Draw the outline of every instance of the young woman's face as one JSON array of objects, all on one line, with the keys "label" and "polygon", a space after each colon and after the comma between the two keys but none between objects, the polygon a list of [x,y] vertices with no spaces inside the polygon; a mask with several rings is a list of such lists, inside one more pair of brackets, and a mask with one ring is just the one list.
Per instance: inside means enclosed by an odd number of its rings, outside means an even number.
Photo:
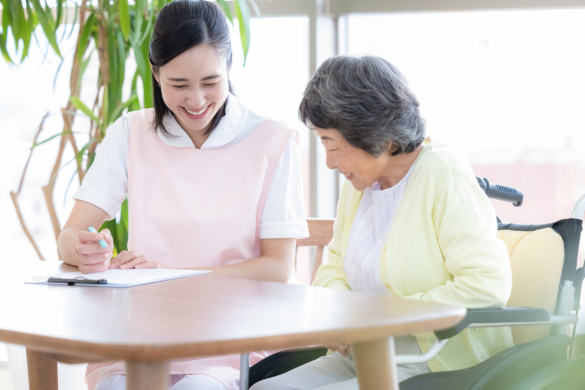
[{"label": "young woman's face", "polygon": [[195,132],[202,134],[209,129],[211,121],[227,98],[229,89],[228,80],[228,72],[226,60],[207,44],[202,44],[187,50],[160,68],[158,73],[155,77],[160,85],[163,99],[167,107],[171,110],[181,127],[188,133]]}]

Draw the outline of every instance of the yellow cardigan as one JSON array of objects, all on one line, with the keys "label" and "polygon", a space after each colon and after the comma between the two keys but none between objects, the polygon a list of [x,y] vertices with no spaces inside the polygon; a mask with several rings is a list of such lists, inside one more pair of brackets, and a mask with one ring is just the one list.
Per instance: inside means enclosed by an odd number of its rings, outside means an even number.
[{"label": "yellow cardigan", "polygon": [[[416,160],[402,200],[387,238],[380,259],[380,275],[390,294],[416,300],[439,302],[470,308],[503,307],[509,298],[512,284],[510,262],[504,243],[496,237],[497,225],[493,207],[479,186],[468,162],[461,155],[444,145],[432,142],[426,144]],[[432,371],[456,370],[474,365],[502,350],[513,345],[510,328],[481,328],[466,330],[451,339],[429,365]],[[333,239],[328,248],[328,261],[319,268],[313,285],[350,290],[343,263],[352,225],[363,193],[354,189],[350,182],[346,182],[339,198]],[[415,334],[422,352],[426,352],[436,339],[432,333]]]}]

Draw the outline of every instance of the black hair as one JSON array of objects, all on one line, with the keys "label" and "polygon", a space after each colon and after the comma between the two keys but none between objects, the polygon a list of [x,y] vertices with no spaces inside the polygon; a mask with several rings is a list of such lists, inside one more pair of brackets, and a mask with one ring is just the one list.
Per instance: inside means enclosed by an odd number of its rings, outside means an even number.
[{"label": "black hair", "polygon": [[[149,59],[152,69],[153,99],[155,116],[152,125],[155,130],[159,130],[167,137],[171,136],[163,125],[163,119],[170,111],[163,99],[161,89],[154,76],[160,68],[187,50],[201,44],[207,44],[225,59],[229,71],[232,64],[232,49],[229,28],[225,17],[216,4],[203,0],[176,0],[167,4],[160,10],[155,23],[149,48]],[[214,129],[225,114],[227,99],[212,120],[209,129],[204,134],[208,134]],[[233,94],[233,88],[228,79],[229,91]]]}]

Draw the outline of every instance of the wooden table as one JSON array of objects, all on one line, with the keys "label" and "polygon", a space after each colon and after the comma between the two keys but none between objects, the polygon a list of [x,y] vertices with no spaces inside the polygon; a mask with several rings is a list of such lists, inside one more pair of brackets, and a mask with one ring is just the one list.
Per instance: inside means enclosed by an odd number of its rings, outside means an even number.
[{"label": "wooden table", "polygon": [[330,289],[221,277],[209,274],[129,288],[91,287],[23,284],[22,280],[28,275],[47,274],[76,270],[57,262],[33,262],[9,266],[6,260],[0,266],[0,341],[26,346],[30,388],[57,390],[57,361],[72,363],[126,359],[128,372],[127,389],[168,389],[168,362],[173,359],[307,346],[345,343],[353,345],[360,389],[397,389],[392,343],[386,342],[394,336],[446,328],[459,322],[465,314],[465,309],[449,306],[360,293],[341,292]]}]

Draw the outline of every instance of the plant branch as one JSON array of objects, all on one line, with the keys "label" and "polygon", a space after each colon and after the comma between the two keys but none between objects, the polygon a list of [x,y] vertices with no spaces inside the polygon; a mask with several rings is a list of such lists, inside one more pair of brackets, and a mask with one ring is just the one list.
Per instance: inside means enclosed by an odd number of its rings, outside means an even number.
[{"label": "plant branch", "polygon": [[[30,242],[40,259],[44,261],[44,257],[38,247],[34,238],[27,227],[18,202],[18,198],[21,192],[24,181],[29,164],[31,160],[34,149],[35,148],[31,148],[30,152],[24,167],[23,170],[17,191],[11,191],[10,194],[20,224],[26,236]],[[38,139],[44,127],[44,122],[49,115],[48,111],[43,117],[39,126],[36,134],[33,141],[33,145],[36,145]]]},{"label": "plant branch", "polygon": [[[53,200],[53,195],[55,183],[59,172],[62,158],[67,142],[71,144],[74,153],[77,154],[78,150],[72,130],[76,110],[69,98],[66,108],[61,109],[64,124],[63,133],[66,133],[61,139],[59,148],[48,183],[42,187],[46,205],[49,213],[55,237],[57,240],[61,230],[60,225]],[[73,58],[73,62],[70,77],[70,97],[74,96],[78,97],[80,92],[79,77],[80,66],[77,53],[80,49],[80,33],[77,39],[76,49]],[[80,32],[83,28],[85,21],[87,0],[83,0],[79,10],[79,24]],[[84,174],[82,165],[77,160],[77,172],[81,183]]]}]

